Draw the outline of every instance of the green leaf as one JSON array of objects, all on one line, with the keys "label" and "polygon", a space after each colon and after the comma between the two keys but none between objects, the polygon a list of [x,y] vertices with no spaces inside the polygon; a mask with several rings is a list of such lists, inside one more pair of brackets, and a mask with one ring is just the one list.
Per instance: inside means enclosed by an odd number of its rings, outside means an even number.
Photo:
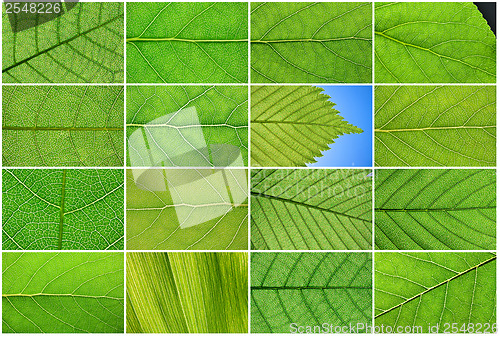
[{"label": "green leaf", "polygon": [[2,124],[3,166],[123,166],[123,112],[124,98],[122,86],[3,86],[3,119]]},{"label": "green leaf", "polygon": [[144,253],[127,253],[127,333],[248,333],[248,258],[246,253]]},{"label": "green leaf", "polygon": [[377,86],[375,90],[375,165],[383,166],[496,166],[496,88],[492,86]]},{"label": "green leaf", "polygon": [[267,250],[296,250],[371,249],[372,235],[372,180],[369,176],[371,170],[327,170],[321,169],[309,170],[298,169],[294,170],[252,170],[251,213],[252,249]]},{"label": "green leaf", "polygon": [[49,252],[41,253],[37,252],[21,253],[2,253],[2,309],[3,333],[123,333],[124,315],[124,258],[122,253],[57,253]]},{"label": "green leaf", "polygon": [[251,138],[252,150],[251,154],[252,166],[271,167],[275,166],[294,167],[316,162],[314,157],[322,157],[321,151],[328,150],[331,143],[342,134],[359,133],[364,131],[346,122],[333,107],[335,104],[329,101],[329,96],[322,93],[323,89],[315,87],[303,86],[251,86]]},{"label": "green leaf", "polygon": [[404,2],[388,3],[376,2],[375,7],[375,82],[380,83],[496,83],[496,37],[475,5],[470,2]]},{"label": "green leaf", "polygon": [[370,324],[372,319],[372,261],[369,253],[252,253],[251,258],[251,333],[286,333],[293,332],[293,323],[301,327],[320,325],[326,323],[333,326],[346,326],[359,324]]},{"label": "green leaf", "polygon": [[141,83],[247,83],[248,70],[248,4],[243,2],[212,3],[190,2],[153,3],[127,3],[127,81]]},{"label": "green leaf", "polygon": [[248,208],[247,171],[243,169],[226,169],[222,170],[202,169],[168,169],[135,169],[127,171],[127,250],[182,250],[186,249],[203,250],[213,249],[218,250],[240,250],[247,249],[248,241]]},{"label": "green leaf", "polygon": [[455,250],[476,249],[494,250],[496,246],[496,172],[492,170],[440,170],[422,170],[401,169],[397,170],[376,170],[375,203],[376,245],[378,249],[392,250],[445,250],[450,249]]},{"label": "green leaf", "polygon": [[220,167],[233,166],[247,166],[248,158],[248,92],[245,86],[129,86],[127,90],[127,117],[128,163],[132,167],[171,166],[194,166],[199,167],[216,166]]},{"label": "green leaf", "polygon": [[444,332],[446,326],[451,333],[451,325],[467,330],[472,326],[474,331],[479,328],[482,333],[488,329],[491,333],[491,325],[496,323],[496,255],[489,253],[456,253],[428,252],[426,253],[375,253],[375,324],[380,327],[381,325],[393,327],[418,326],[423,327],[423,332],[427,332],[428,327],[439,325],[439,332]]},{"label": "green leaf", "polygon": [[123,223],[124,219],[123,204],[124,193],[123,186],[123,171],[110,169],[104,170],[83,169],[77,170],[13,169],[3,171],[2,195],[3,199],[2,216],[3,250],[52,250],[56,249],[87,250],[123,249]]},{"label": "green leaf", "polygon": [[251,54],[252,83],[367,83],[372,81],[372,3],[334,2],[305,3],[301,2],[269,2],[265,3],[251,2]]},{"label": "green leaf", "polygon": [[[65,3],[66,9],[63,14],[50,21],[36,25],[31,28],[20,31],[18,25],[23,25],[30,18],[29,14],[22,12],[18,14],[7,14],[4,6],[3,10],[2,61],[3,83],[118,83],[123,82],[123,68],[124,64],[123,45],[123,32],[124,28],[123,3],[117,2],[80,3],[74,4]],[[44,14],[31,16],[31,20],[43,20]]]}]

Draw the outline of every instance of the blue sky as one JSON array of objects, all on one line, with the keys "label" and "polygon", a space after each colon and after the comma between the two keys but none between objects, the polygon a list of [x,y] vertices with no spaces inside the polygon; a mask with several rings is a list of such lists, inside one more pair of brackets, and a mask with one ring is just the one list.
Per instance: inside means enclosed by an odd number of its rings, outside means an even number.
[{"label": "blue sky", "polygon": [[334,143],[329,145],[331,150],[323,151],[323,157],[316,158],[317,163],[307,165],[310,167],[349,167],[372,166],[372,142],[373,138],[372,113],[372,86],[319,86],[325,90],[324,93],[330,96],[330,100],[336,104],[335,108],[346,121],[362,129],[364,133],[358,134],[351,134],[343,135],[336,139]]}]

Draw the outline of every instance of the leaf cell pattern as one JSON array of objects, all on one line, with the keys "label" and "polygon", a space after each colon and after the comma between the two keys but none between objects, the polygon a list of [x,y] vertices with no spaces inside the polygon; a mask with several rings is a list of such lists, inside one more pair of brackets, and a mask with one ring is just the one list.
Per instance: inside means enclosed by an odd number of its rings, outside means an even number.
[{"label": "leaf cell pattern", "polygon": [[147,166],[201,166],[205,167],[222,166],[246,166],[248,161],[248,93],[246,87],[235,86],[127,86],[127,126],[128,148],[128,164],[134,167]]},{"label": "leaf cell pattern", "polygon": [[380,83],[496,83],[496,37],[479,10],[472,2],[400,2],[384,3],[375,3],[375,82]]},{"label": "leaf cell pattern", "polygon": [[251,308],[252,312],[251,327],[251,333],[290,333],[290,323],[295,323],[300,326],[320,325],[325,322],[338,326],[361,323],[366,324],[371,322],[372,312],[372,261],[369,253],[251,253]]},{"label": "leaf cell pattern", "polygon": [[[23,12],[16,14],[7,14],[3,5],[2,66],[2,74],[3,83],[122,83],[124,71],[123,38],[124,22],[123,3],[118,2],[78,3],[65,3],[60,6],[66,6],[66,11],[55,19],[25,30],[19,31],[10,25],[23,24]],[[9,21],[9,15],[13,15],[13,21]],[[39,14],[41,21],[45,14]]]},{"label": "leaf cell pattern", "polygon": [[448,253],[438,252],[416,253],[375,253],[375,324],[389,326],[395,329],[399,326],[423,326],[425,332],[425,327],[439,325],[439,332],[443,332],[449,324],[456,323],[459,329],[463,328],[468,331],[472,328],[473,333],[481,323],[481,331],[485,331],[496,322],[496,267],[496,255],[491,253]]},{"label": "leaf cell pattern", "polygon": [[251,2],[251,79],[253,83],[364,83],[371,82],[372,28],[372,4],[367,2],[317,2],[313,3],[299,2]]},{"label": "leaf cell pattern", "polygon": [[322,93],[323,89],[309,86],[251,86],[251,141],[252,145],[251,158],[252,166],[263,167],[295,167],[304,166],[308,163],[315,163],[315,157],[322,157],[321,151],[330,149],[328,145],[335,139],[344,134],[364,132],[357,127],[350,124],[341,117],[338,111],[332,108],[336,105],[329,100],[329,96]]},{"label": "leaf cell pattern", "polygon": [[124,284],[123,253],[80,253],[30,252],[18,253],[2,253],[2,333],[121,333],[124,329]]},{"label": "leaf cell pattern", "polygon": [[238,2],[218,2],[214,3],[196,2],[185,2],[153,3],[127,3],[127,81],[133,83],[247,83],[248,71],[248,3]]},{"label": "leaf cell pattern", "polygon": [[59,250],[63,249],[76,250],[123,250],[124,224],[124,180],[122,171],[110,169],[104,170],[84,169],[72,170],[24,169],[11,169],[3,171],[2,194],[3,198],[2,217],[2,246],[4,250]]},{"label": "leaf cell pattern", "polygon": [[397,249],[408,250],[463,250],[467,249],[478,250],[494,250],[496,246],[496,176],[495,170],[456,169],[444,170],[440,169],[426,170],[401,169],[397,170],[376,170],[375,202],[376,246],[379,249],[393,250]]},{"label": "leaf cell pattern", "polygon": [[313,250],[354,249],[358,250],[371,249],[372,235],[372,179],[369,170],[332,170],[316,169],[312,170],[292,169],[267,169],[265,170],[252,170],[251,207],[251,237],[252,249],[261,250]]},{"label": "leaf cell pattern", "polygon": [[380,166],[495,166],[496,160],[496,90],[494,86],[380,86],[375,88],[375,165]]},{"label": "leaf cell pattern", "polygon": [[123,137],[124,133],[123,120],[124,94],[122,86],[4,86],[2,102],[3,119],[2,124],[3,166],[51,167],[56,166],[91,166],[95,167],[123,165]]}]

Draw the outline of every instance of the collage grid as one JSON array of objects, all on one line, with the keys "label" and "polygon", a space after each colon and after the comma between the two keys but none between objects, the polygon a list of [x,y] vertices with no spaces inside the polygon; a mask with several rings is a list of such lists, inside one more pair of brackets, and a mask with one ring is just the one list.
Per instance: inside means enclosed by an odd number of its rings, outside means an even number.
[{"label": "collage grid", "polygon": [[[294,267],[298,266],[300,267],[302,262],[299,262],[302,258],[297,255],[302,253],[306,254],[318,254],[318,256],[321,256],[321,261],[319,264],[315,265],[318,270],[325,267],[321,263],[326,263],[326,261],[332,265],[338,264],[339,269],[341,265],[335,256],[345,256],[345,259],[341,262],[344,263],[348,259],[347,255],[341,255],[348,253],[360,254],[364,253],[369,254],[371,262],[371,271],[370,286],[371,296],[370,300],[371,314],[371,320],[365,323],[369,325],[375,326],[377,323],[375,319],[376,312],[381,309],[377,309],[376,296],[376,268],[377,258],[378,254],[388,254],[395,253],[410,254],[414,254],[416,249],[376,249],[376,235],[377,229],[375,215],[376,217],[376,188],[377,170],[388,170],[392,169],[396,170],[419,169],[431,171],[446,168],[446,169],[457,170],[461,169],[464,170],[474,170],[491,171],[496,173],[496,166],[488,167],[475,166],[467,167],[460,165],[455,166],[451,165],[444,167],[423,166],[407,167],[399,166],[381,165],[379,166],[375,165],[376,156],[375,152],[376,148],[375,137],[375,132],[373,139],[371,146],[372,146],[372,166],[356,167],[355,168],[349,167],[330,167],[310,168],[306,167],[302,168],[294,167],[278,167],[270,166],[260,167],[252,166],[252,162],[251,155],[252,151],[251,126],[250,119],[251,121],[251,89],[252,85],[266,86],[270,86],[272,84],[264,83],[251,83],[252,74],[251,55],[251,43],[248,43],[248,57],[247,61],[248,71],[248,83],[233,83],[229,84],[225,83],[213,83],[209,84],[205,83],[193,83],[171,84],[145,83],[127,83],[127,56],[124,56],[123,70],[124,76],[124,83],[108,83],[110,84],[102,83],[87,83],[98,87],[111,86],[119,86],[123,87],[123,121],[124,125],[123,136],[123,166],[109,165],[101,166],[97,165],[95,166],[91,165],[87,167],[76,166],[48,166],[44,167],[17,165],[4,165],[5,161],[3,159],[2,174],[2,187],[3,185],[2,193],[4,200],[2,203],[2,226],[5,222],[5,217],[4,212],[6,193],[4,182],[5,180],[6,170],[24,170],[33,169],[37,170],[46,169],[51,169],[58,170],[63,169],[69,172],[75,170],[83,170],[81,171],[96,169],[102,169],[108,171],[113,170],[118,170],[123,171],[123,219],[122,223],[123,227],[123,248],[119,249],[115,254],[121,256],[121,258],[116,260],[118,261],[123,258],[123,277],[124,285],[123,283],[124,294],[121,300],[123,304],[124,311],[123,322],[123,332],[151,332],[156,331],[153,329],[159,329],[161,328],[160,324],[156,325],[158,326],[152,325],[148,327],[153,330],[147,331],[133,330],[129,331],[129,326],[132,325],[131,321],[128,321],[127,316],[128,298],[126,294],[127,286],[126,288],[128,270],[127,265],[129,258],[130,253],[152,253],[161,251],[164,252],[169,252],[166,254],[175,254],[165,259],[170,259],[169,264],[177,263],[183,266],[188,266],[191,268],[203,268],[207,265],[202,263],[210,264],[215,262],[207,258],[207,261],[201,261],[202,259],[195,261],[190,261],[189,257],[182,255],[185,254],[185,250],[175,249],[152,249],[148,248],[146,249],[134,248],[133,250],[127,246],[127,217],[128,219],[127,203],[128,197],[130,198],[131,194],[127,195],[128,187],[126,186],[130,183],[127,180],[127,174],[133,174],[133,170],[141,170],[148,167],[140,165],[135,166],[129,163],[127,158],[129,158],[128,152],[130,148],[129,137],[126,126],[130,123],[127,116],[130,101],[126,101],[131,98],[130,97],[128,89],[132,87],[143,88],[150,86],[172,87],[180,85],[188,87],[191,86],[209,86],[216,85],[225,86],[244,87],[247,89],[248,119],[248,131],[247,135],[248,151],[247,165],[243,167],[247,170],[246,180],[247,184],[247,206],[248,210],[247,223],[247,229],[248,233],[247,240],[247,249],[221,250],[217,249],[213,250],[207,250],[203,249],[193,250],[198,253],[209,252],[216,252],[218,253],[227,252],[243,254],[247,256],[246,258],[248,262],[246,271],[247,277],[248,286],[246,287],[247,291],[246,295],[248,299],[248,302],[244,304],[247,306],[248,332],[277,332],[272,330],[270,326],[264,327],[261,324],[265,324],[259,320],[259,325],[255,324],[254,312],[259,309],[255,309],[252,298],[252,287],[254,284],[252,278],[254,278],[257,282],[262,275],[257,274],[253,274],[252,269],[252,262],[254,255],[256,260],[261,260],[262,265],[270,262],[263,257],[266,253],[267,254],[274,256],[273,261],[283,258],[284,254],[290,254],[291,258],[294,263],[293,265]],[[303,249],[289,250],[291,249],[273,250],[265,250],[259,251],[251,249],[252,245],[251,237],[252,229],[251,217],[252,201],[252,171],[256,169],[260,169],[265,170],[269,169],[290,170],[297,170],[297,172],[304,170],[344,170],[348,171],[353,169],[358,170],[366,169],[371,171],[371,215],[372,213],[371,222],[371,245],[370,249],[349,249],[351,250],[343,249],[321,249],[315,250]],[[373,105],[371,113],[374,114],[376,105],[376,99],[375,93],[377,87],[382,87],[389,86],[392,84],[378,83],[376,81],[375,68],[375,57],[376,59],[374,43],[375,37],[375,28],[372,24],[372,35],[373,37],[371,53],[372,61],[372,69],[371,73],[372,79],[371,78],[372,83],[361,84],[359,83],[347,83],[344,85],[360,85],[358,86],[366,85],[371,86],[372,90],[372,105]],[[420,252],[431,253],[441,253],[445,254],[460,253],[480,253],[485,254],[487,253],[496,254],[496,240],[492,247],[490,244],[489,247],[491,248],[478,250],[474,249],[450,249],[449,248],[443,249],[435,249],[423,250]],[[4,104],[5,93],[7,89],[6,88],[18,86],[21,87],[28,87],[34,85],[40,86],[42,87],[50,85],[46,83],[40,83],[32,84],[24,83],[14,84],[2,82],[2,104]],[[273,83],[272,85],[288,86],[292,85],[307,86],[316,86],[321,87],[326,84],[322,83]],[[137,254],[133,260],[135,264],[134,263],[133,269],[138,268],[136,269],[144,268],[147,263],[151,263],[151,261],[147,262],[141,261],[145,257],[141,257]],[[3,230],[2,249],[2,257],[5,263],[7,254],[18,254],[14,249],[10,250],[4,248],[5,242],[5,237],[6,233]],[[86,253],[81,250],[75,249],[71,249],[67,251],[61,251],[61,253],[70,255],[71,254],[95,254],[100,250],[90,249],[92,252],[87,251]],[[251,10],[252,12],[251,2],[246,2],[248,5],[248,42],[250,42],[251,36]],[[182,277],[195,277],[192,275],[182,275],[182,273],[176,273],[173,267],[171,269],[165,268],[167,269],[161,271],[166,273],[170,273],[177,279],[182,279]],[[172,173],[167,173],[167,171],[173,172],[177,170],[188,169],[193,169],[193,166],[181,166],[179,167],[171,168],[166,168],[161,178],[163,178]],[[125,7],[124,12],[124,36],[128,38],[127,31],[127,11],[126,6],[129,2],[125,1],[124,3]],[[14,306],[9,298],[5,296],[2,302],[2,314],[4,315],[5,313],[6,304]],[[28,250],[23,250],[23,253],[19,255],[11,255],[15,257],[8,258],[9,261],[13,261],[12,265],[15,265],[18,259],[22,259],[24,254]],[[82,83],[61,83],[57,84],[53,84],[53,86],[58,87],[58,86],[65,87],[71,87],[75,86],[82,85]],[[426,86],[431,85],[424,83],[406,83],[403,85],[410,87],[415,87]],[[4,321],[3,332],[13,331],[16,331],[16,329],[10,327],[7,323],[4,316]],[[490,86],[496,89],[496,84],[484,84],[472,83],[466,85],[471,87],[480,86]],[[314,259],[309,260],[309,257],[304,257],[305,263],[301,268],[306,268],[308,263],[314,264]],[[324,271],[327,273],[329,272],[332,277],[337,277],[341,279],[343,275],[338,275],[329,270]],[[280,303],[284,309],[284,305],[281,303],[282,299],[279,295],[275,299],[271,294],[268,297],[280,302]],[[200,169],[201,170],[209,168],[212,169],[218,166],[210,167],[205,167],[196,165],[196,169]],[[47,253],[47,250],[33,250],[29,252],[38,253]],[[49,319],[55,318],[53,313],[48,313],[50,312],[45,309],[42,310],[50,316]],[[375,22],[375,9],[372,5],[372,22]],[[372,114],[372,122],[373,130],[375,130],[376,121],[374,116]],[[225,187],[229,189],[228,184],[228,177],[223,174],[225,183],[226,183]],[[127,55],[127,43],[124,43],[123,51],[124,55]],[[60,210],[61,218],[66,215],[63,208],[59,206]],[[295,303],[292,294],[290,297],[285,298],[291,303]],[[74,263],[79,263],[80,259],[85,260],[84,258],[74,257]],[[223,275],[230,276],[234,276],[236,272],[231,271],[235,273],[228,272]],[[456,85],[458,84],[443,83],[438,85],[449,86]],[[233,209],[234,207],[233,196],[231,195],[229,196]],[[80,330],[71,325],[72,330],[81,332],[86,330]],[[62,172],[63,176],[63,187],[66,180],[66,174]],[[352,263],[357,266],[359,266],[355,263],[363,263],[354,259],[354,261],[349,261]],[[5,292],[5,277],[2,282],[2,288]],[[218,332],[236,332],[226,330],[222,327],[222,331],[217,331]],[[21,293],[28,287],[30,280],[29,280],[27,286],[21,289],[20,287]],[[105,268],[111,268],[107,265],[102,265],[103,270],[107,270]],[[329,83],[327,85],[343,85],[345,84]],[[109,269],[108,273],[113,273],[117,270]],[[50,262],[46,261],[38,268],[42,268],[45,264]],[[442,259],[438,255],[434,255],[437,260]],[[231,261],[227,263],[236,263],[230,258],[226,258]],[[50,261],[59,259],[57,257],[52,257]],[[229,316],[218,316],[218,318],[223,317],[227,318],[232,316],[228,315]],[[31,328],[35,327],[41,330],[35,323]],[[342,318],[338,317],[341,318],[337,321],[345,323]],[[283,265],[291,261],[282,261]],[[5,265],[4,263],[2,270],[5,273]],[[330,299],[325,294],[326,302]],[[4,30],[6,28],[5,22],[2,26]],[[399,318],[399,313],[398,316],[394,324],[396,324]],[[203,332],[217,332],[208,330],[206,331],[200,331]],[[425,290],[424,293],[429,291],[424,285]],[[294,281],[300,281],[300,276],[296,276],[299,278]],[[286,312],[282,315],[286,315],[289,319],[290,318]],[[4,108],[2,108],[2,117],[4,114]],[[432,264],[434,264],[431,257],[429,258]],[[5,144],[4,139],[2,138],[2,144]],[[59,242],[59,250],[61,247],[61,242]],[[477,277],[477,264],[476,266],[476,279]],[[448,283],[446,286],[446,291],[448,291]],[[424,330],[428,328],[427,326],[423,326]],[[73,267],[78,269],[78,264]],[[83,284],[85,284],[85,279],[82,279]],[[346,294],[350,299],[351,294]],[[158,183],[158,181],[154,179],[154,183]],[[202,277],[201,280],[196,281],[204,282]],[[370,2],[370,4],[374,4],[377,2]],[[276,309],[276,306],[272,306],[270,307]],[[493,312],[492,317],[495,316],[495,312]],[[152,324],[146,320],[145,323]],[[334,312],[337,316],[337,312],[333,309]],[[5,16],[2,16],[3,20],[5,20]],[[4,136],[4,130],[2,133],[2,137]],[[4,150],[4,145],[2,145],[2,150]],[[275,274],[280,272],[275,270]],[[150,275],[155,275],[152,271]],[[142,291],[147,291],[147,289],[142,289]],[[280,330],[279,332],[289,332]],[[173,199],[172,201],[173,205],[175,202]],[[161,259],[157,256],[153,257],[156,258]],[[314,275],[310,275],[311,277],[310,281]],[[421,298],[420,296],[419,305],[420,305]],[[89,263],[86,261],[82,264]],[[301,295],[299,296],[304,296],[301,291]],[[361,308],[359,313],[363,313],[362,312]],[[121,331],[115,330],[116,333]],[[180,216],[178,212],[176,216]],[[179,252],[179,256],[175,255]],[[478,265],[482,265],[483,261]],[[265,320],[265,316],[261,317]],[[495,216],[495,223],[496,221],[496,214]],[[405,260],[403,258],[400,262]],[[255,268],[258,269],[259,265]],[[187,291],[185,290],[178,290],[181,291]],[[29,322],[33,323],[30,319]],[[245,331],[238,331],[241,332],[247,332]],[[89,188],[93,188],[90,185]],[[60,227],[58,230],[62,230]],[[422,259],[419,256],[418,259]],[[157,260],[156,263],[160,263]],[[13,280],[10,277],[9,280]],[[141,278],[137,278],[138,281]],[[204,281],[207,282],[207,278]],[[329,287],[329,284],[325,285]],[[261,288],[265,288],[263,285]],[[405,299],[406,302],[409,299]],[[134,310],[138,310],[135,307]],[[19,181],[21,180],[15,178]],[[35,275],[38,271],[37,269]],[[474,286],[474,291],[476,290]],[[418,306],[416,310],[418,311]],[[306,284],[309,286],[309,283]],[[357,271],[361,270],[361,268]],[[110,292],[113,290],[112,288]],[[443,308],[443,312],[445,311]],[[277,329],[280,327],[276,327]],[[242,204],[243,202],[239,203]],[[85,275],[81,276],[84,277]],[[239,310],[240,308],[236,309]],[[335,98],[332,99],[335,100]],[[153,161],[150,162],[153,163]],[[495,191],[495,189],[492,190]],[[492,213],[495,214],[495,212]],[[61,240],[61,238],[58,239]],[[405,261],[408,262],[408,260]],[[26,265],[23,266],[26,267]],[[332,296],[335,297],[335,295]],[[314,298],[314,296],[311,297]],[[471,305],[472,308],[472,302]]]}]

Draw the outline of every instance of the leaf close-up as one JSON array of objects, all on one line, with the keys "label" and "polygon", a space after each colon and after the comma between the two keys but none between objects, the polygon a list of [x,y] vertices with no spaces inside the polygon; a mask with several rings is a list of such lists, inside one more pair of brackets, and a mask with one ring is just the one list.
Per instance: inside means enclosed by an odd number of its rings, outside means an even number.
[{"label": "leaf close-up", "polygon": [[106,170],[83,169],[75,170],[21,169],[5,170],[3,172],[2,197],[2,249],[8,250],[119,250],[124,248],[124,215],[123,206],[124,190],[123,171],[110,169]]},{"label": "leaf close-up", "polygon": [[91,166],[123,166],[123,136],[124,132],[123,121],[124,91],[122,86],[4,86],[2,101],[2,137],[3,152],[2,161],[4,166],[40,166]]},{"label": "leaf close-up", "polygon": [[[11,8],[8,14],[5,2],[3,6],[2,27],[2,78],[4,83],[122,83],[124,76],[124,39],[123,35],[124,23],[123,2],[99,2],[95,3],[83,2],[51,2],[50,5],[31,7],[23,10],[23,4],[30,5],[34,2],[20,3],[21,10]],[[61,9],[60,13],[57,12],[57,7]]]},{"label": "leaf close-up", "polygon": [[246,166],[248,161],[248,87],[239,86],[130,86],[127,89],[127,120],[128,164],[133,167],[169,166],[194,167],[209,167]]},{"label": "leaf close-up", "polygon": [[375,166],[494,166],[496,162],[496,88],[492,86],[377,86],[375,90]]},{"label": "leaf close-up", "polygon": [[357,250],[370,249],[372,241],[372,178],[369,170],[328,170],[324,169],[306,170],[302,169],[252,170],[251,207],[251,238],[252,249],[261,250],[317,250],[352,249]]},{"label": "leaf close-up", "polygon": [[364,132],[357,127],[350,124],[333,108],[335,104],[330,101],[328,95],[322,94],[323,89],[310,86],[251,86],[251,142],[252,146],[251,161],[252,166],[269,167],[293,167],[304,166],[308,163],[315,163],[315,157],[322,157],[321,151],[330,150],[329,144],[333,143],[333,140],[344,134]]},{"label": "leaf close-up", "polygon": [[136,253],[127,253],[127,333],[248,333],[248,257],[246,253],[151,253],[140,252]]},{"label": "leaf close-up", "polygon": [[372,260],[369,253],[251,253],[251,333],[287,333],[294,332],[294,328],[330,325],[334,327],[338,326],[342,327],[359,324],[365,326],[371,323],[372,317]]},{"label": "leaf close-up", "polygon": [[449,252],[405,253],[375,253],[375,325],[390,327],[395,331],[398,327],[419,326],[423,328],[421,332],[428,332],[429,327],[438,326],[439,332],[491,332],[496,322],[496,255],[491,253],[453,253]]},{"label": "leaf close-up", "polygon": [[248,249],[248,194],[247,171],[243,169],[170,169],[133,169],[127,171],[127,250],[165,250],[183,250],[187,249],[202,250],[237,250]]},{"label": "leaf close-up", "polygon": [[493,250],[496,246],[496,172],[492,170],[422,170],[400,169],[398,170],[377,170],[375,177],[375,244],[378,249],[431,250],[452,250],[478,249]]},{"label": "leaf close-up", "polygon": [[132,2],[127,4],[127,83],[247,83],[248,71],[248,4],[243,2],[219,2],[215,3],[203,2],[161,2],[153,3]]},{"label": "leaf close-up", "polygon": [[471,2],[400,2],[390,3],[376,2],[375,7],[375,82],[380,83],[494,83],[496,79],[496,37],[476,5]]},{"label": "leaf close-up", "polygon": [[388,170],[376,170],[375,189],[375,244],[378,249],[393,250],[397,249],[408,250],[455,250],[477,249],[494,250],[496,246],[496,175],[495,170],[449,169],[418,170],[410,169]]},{"label": "leaf close-up", "polygon": [[122,253],[83,253],[66,252],[62,253],[48,252],[10,253],[2,253],[2,333],[124,333],[124,258]]},{"label": "leaf close-up", "polygon": [[314,3],[304,2],[251,2],[251,79],[253,83],[365,83],[372,81],[372,5],[368,2],[318,2]]}]

